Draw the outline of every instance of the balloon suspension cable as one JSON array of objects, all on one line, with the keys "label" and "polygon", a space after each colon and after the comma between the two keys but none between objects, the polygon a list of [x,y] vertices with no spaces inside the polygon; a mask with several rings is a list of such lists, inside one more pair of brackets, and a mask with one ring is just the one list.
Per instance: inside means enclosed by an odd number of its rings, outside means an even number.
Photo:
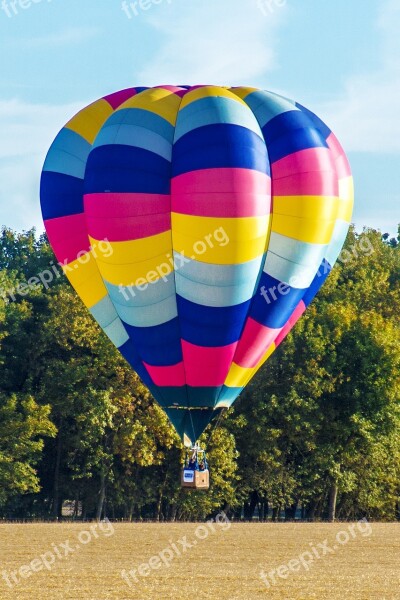
[{"label": "balloon suspension cable", "polygon": [[193,446],[197,446],[197,442],[195,430],[192,416],[192,412],[189,408],[189,412],[191,423],[193,436],[192,440]]},{"label": "balloon suspension cable", "polygon": [[208,446],[209,445],[218,426],[223,416],[227,410],[226,408],[223,408],[220,413],[210,432],[210,433],[206,446]]}]

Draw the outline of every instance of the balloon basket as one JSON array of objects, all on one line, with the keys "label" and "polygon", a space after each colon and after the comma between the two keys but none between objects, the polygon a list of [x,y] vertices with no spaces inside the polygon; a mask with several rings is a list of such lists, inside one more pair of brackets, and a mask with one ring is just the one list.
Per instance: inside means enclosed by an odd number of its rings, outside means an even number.
[{"label": "balloon basket", "polygon": [[183,489],[192,490],[190,489],[207,491],[210,486],[210,478],[207,460],[205,451],[195,444],[187,453],[184,466],[181,475],[181,485]]}]

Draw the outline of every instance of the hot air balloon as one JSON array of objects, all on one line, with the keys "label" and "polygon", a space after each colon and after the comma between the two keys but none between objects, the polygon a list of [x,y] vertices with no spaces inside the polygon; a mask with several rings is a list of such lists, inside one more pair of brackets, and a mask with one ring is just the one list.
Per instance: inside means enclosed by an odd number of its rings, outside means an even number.
[{"label": "hot air balloon", "polygon": [[246,87],[188,86],[162,86],[153,88],[131,88],[104,97],[83,109],[64,126],[51,146],[44,165],[41,182],[41,208],[49,240],[72,285],[98,323],[154,396],[187,446],[194,445],[211,420],[234,402],[245,386],[283,340],[311,302],[337,260],[348,231],[353,205],[353,182],[348,161],[335,135],[318,117],[298,103],[271,92]]}]

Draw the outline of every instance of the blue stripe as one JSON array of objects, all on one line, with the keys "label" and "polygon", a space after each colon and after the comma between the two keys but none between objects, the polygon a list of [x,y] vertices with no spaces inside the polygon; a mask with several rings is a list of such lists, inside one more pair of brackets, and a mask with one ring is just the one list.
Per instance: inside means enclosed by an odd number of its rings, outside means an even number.
[{"label": "blue stripe", "polygon": [[169,161],[147,150],[126,146],[111,145],[95,148],[91,153],[88,160],[85,181],[85,193],[119,192],[168,194],[170,190],[171,166]]},{"label": "blue stripe", "polygon": [[189,301],[177,295],[178,314],[182,339],[190,343],[201,346],[210,347],[217,347],[227,345],[236,342],[240,337],[245,319],[250,305],[250,301],[235,306],[225,307],[213,307],[203,306]]},{"label": "blue stripe", "polygon": [[225,385],[223,385],[220,393],[218,399],[218,403],[223,402],[230,406],[234,403],[237,398],[244,388],[242,387],[228,387]]},{"label": "blue stripe", "polygon": [[304,302],[307,308],[308,307],[326,280],[330,273],[332,269],[331,265],[324,259],[313,281],[308,289],[305,293],[303,299]]},{"label": "blue stripe", "polygon": [[249,94],[243,99],[253,112],[260,126],[263,127],[278,115],[295,109],[295,103],[292,101],[271,92],[259,90]]},{"label": "blue stripe", "polygon": [[[259,323],[272,328],[280,328],[284,326],[292,314],[298,304],[305,294],[305,290],[288,287],[284,288],[280,287],[284,292],[289,291],[286,295],[279,292],[278,287],[282,283],[265,273],[263,273],[261,277],[258,290],[252,301],[249,316]],[[260,293],[263,287],[267,298],[267,299]]]},{"label": "blue stripe", "polygon": [[41,176],[40,193],[42,214],[44,220],[79,214],[83,212],[83,180],[63,174],[47,171],[43,171]]},{"label": "blue stripe", "polygon": [[124,323],[125,328],[143,361],[154,366],[168,366],[177,364],[183,360],[181,344],[181,338],[178,318],[175,318],[167,323],[152,327],[135,327]]},{"label": "blue stripe", "polygon": [[264,142],[258,135],[246,128],[229,124],[219,124],[201,127],[185,135],[174,144],[172,156],[172,177],[196,170],[212,168],[243,168],[255,170],[270,175],[270,168],[267,150]]},{"label": "blue stripe", "polygon": [[310,118],[314,125],[320,132],[322,136],[326,139],[331,135],[332,131],[320,118],[308,109],[300,104],[301,103],[296,103],[296,106],[304,113]]}]

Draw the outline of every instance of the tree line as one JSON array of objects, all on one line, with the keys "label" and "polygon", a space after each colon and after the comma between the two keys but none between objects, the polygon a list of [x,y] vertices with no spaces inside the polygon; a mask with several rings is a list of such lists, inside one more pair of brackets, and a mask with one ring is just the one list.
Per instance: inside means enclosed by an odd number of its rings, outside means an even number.
[{"label": "tree line", "polygon": [[68,504],[72,518],[95,518],[177,520],[202,519],[222,508],[237,519],[353,519],[400,520],[400,232],[396,239],[369,228],[358,234],[351,228],[342,255],[321,291],[301,320],[240,396],[234,407],[223,414],[217,427],[209,426],[201,441],[207,447],[212,483],[209,493],[184,491],[179,487],[183,448],[165,415],[92,318],[59,269],[45,235],[37,237],[34,230],[18,233],[4,227],[0,235],[0,519],[61,519]]}]

